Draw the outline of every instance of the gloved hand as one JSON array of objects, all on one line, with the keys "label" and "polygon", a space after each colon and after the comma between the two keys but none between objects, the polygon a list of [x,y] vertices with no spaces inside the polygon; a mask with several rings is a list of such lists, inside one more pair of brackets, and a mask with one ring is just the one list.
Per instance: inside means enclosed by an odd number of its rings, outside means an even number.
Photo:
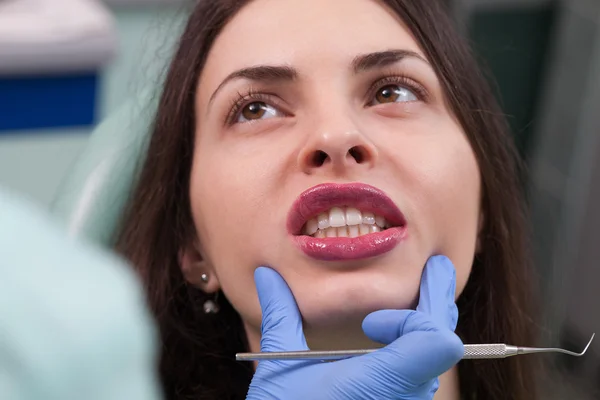
[{"label": "gloved hand", "polygon": [[0,188],[0,400],[155,400],[162,398],[157,372],[158,348],[158,332],[148,310],[142,288],[130,268],[117,258],[88,244],[80,243],[70,239],[37,208]]},{"label": "gloved hand", "polygon": [[[462,358],[464,350],[462,342],[453,332],[456,326],[458,313],[454,302],[455,288],[455,270],[449,259],[443,256],[434,256],[427,261],[423,274],[420,289],[420,298],[417,310],[382,310],[371,313],[363,320],[363,330],[370,339],[387,345],[370,354],[333,362],[306,360],[287,361],[269,360],[260,361],[250,386],[247,399],[255,400],[276,399],[378,399],[394,399],[413,400],[432,399],[438,387],[438,376],[448,370]],[[291,291],[281,276],[271,268],[259,267],[255,272],[255,279],[263,315],[261,347],[261,352],[309,350],[303,334],[300,314]]]}]

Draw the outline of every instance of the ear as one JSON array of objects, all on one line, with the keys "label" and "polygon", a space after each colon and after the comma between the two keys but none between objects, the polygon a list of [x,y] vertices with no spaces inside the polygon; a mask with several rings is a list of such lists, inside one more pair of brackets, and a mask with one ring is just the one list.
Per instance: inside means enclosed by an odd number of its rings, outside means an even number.
[{"label": "ear", "polygon": [[480,254],[483,250],[483,243],[482,236],[485,224],[485,219],[483,211],[481,211],[479,217],[478,225],[478,229],[476,243],[475,254]]},{"label": "ear", "polygon": [[203,256],[199,246],[194,243],[191,243],[180,250],[179,257],[179,264],[185,279],[189,283],[207,293],[216,293],[220,288],[220,284],[213,265]]}]

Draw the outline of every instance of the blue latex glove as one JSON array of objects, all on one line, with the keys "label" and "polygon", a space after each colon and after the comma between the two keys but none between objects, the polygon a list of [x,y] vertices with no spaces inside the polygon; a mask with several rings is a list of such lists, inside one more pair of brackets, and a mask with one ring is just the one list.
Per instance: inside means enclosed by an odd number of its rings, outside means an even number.
[{"label": "blue latex glove", "polygon": [[[425,267],[420,288],[420,298],[417,310],[382,310],[369,314],[363,322],[363,329],[368,338],[387,345],[371,354],[333,362],[260,360],[246,399],[334,399],[398,399],[411,400],[432,399],[438,387],[438,376],[452,367],[462,358],[464,351],[462,342],[454,333],[458,314],[454,300],[455,288],[455,270],[448,257],[436,256],[429,259]],[[293,296],[283,278],[271,268],[261,267],[255,271],[255,279],[263,314],[261,348],[262,352],[308,350],[302,329],[301,317]]]},{"label": "blue latex glove", "polygon": [[32,205],[0,188],[0,400],[156,400],[162,397],[157,374],[157,332],[145,304],[145,296],[132,271],[119,259],[89,245],[71,240],[49,220],[48,216]]}]

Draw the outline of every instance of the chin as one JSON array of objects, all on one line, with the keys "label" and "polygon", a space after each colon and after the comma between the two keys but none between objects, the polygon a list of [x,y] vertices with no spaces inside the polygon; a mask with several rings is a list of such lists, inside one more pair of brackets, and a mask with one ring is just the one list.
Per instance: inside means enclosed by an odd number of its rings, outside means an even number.
[{"label": "chin", "polygon": [[[379,309],[394,308],[391,301],[380,300],[357,303],[346,303],[330,301],[320,301],[316,298],[298,303],[302,315],[304,332],[309,348],[313,350],[346,350],[377,347],[381,345],[370,340],[364,333],[362,329],[362,322],[368,314]],[[380,306],[387,303],[387,307]]]},{"label": "chin", "polygon": [[418,294],[418,282],[400,282],[388,279],[387,284],[374,284],[367,282],[357,285],[343,285],[341,281],[336,284],[312,285],[305,291],[297,292],[296,299],[303,318],[310,327],[317,328],[337,329],[341,327],[347,327],[354,326],[361,330],[362,320],[371,312],[384,309],[410,309],[415,307]]},{"label": "chin", "polygon": [[297,296],[298,305],[303,318],[304,331],[310,350],[346,350],[381,347],[382,344],[371,341],[364,333],[362,329],[362,322],[367,315],[375,311],[385,309],[404,309],[413,308],[417,297],[418,283],[414,285],[405,283],[383,287],[377,287],[365,284],[359,287],[339,287],[327,289],[327,293],[318,293],[316,287],[313,295]]}]

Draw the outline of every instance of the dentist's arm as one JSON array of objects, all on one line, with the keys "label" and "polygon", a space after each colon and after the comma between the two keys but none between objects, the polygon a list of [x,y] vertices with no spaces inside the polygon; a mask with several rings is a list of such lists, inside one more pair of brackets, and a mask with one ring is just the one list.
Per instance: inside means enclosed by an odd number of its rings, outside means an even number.
[{"label": "dentist's arm", "polygon": [[146,309],[141,288],[128,268],[119,260],[90,246],[70,240],[39,209],[0,189],[0,399],[23,400],[155,400],[160,398],[156,370],[155,330],[150,316]]}]

